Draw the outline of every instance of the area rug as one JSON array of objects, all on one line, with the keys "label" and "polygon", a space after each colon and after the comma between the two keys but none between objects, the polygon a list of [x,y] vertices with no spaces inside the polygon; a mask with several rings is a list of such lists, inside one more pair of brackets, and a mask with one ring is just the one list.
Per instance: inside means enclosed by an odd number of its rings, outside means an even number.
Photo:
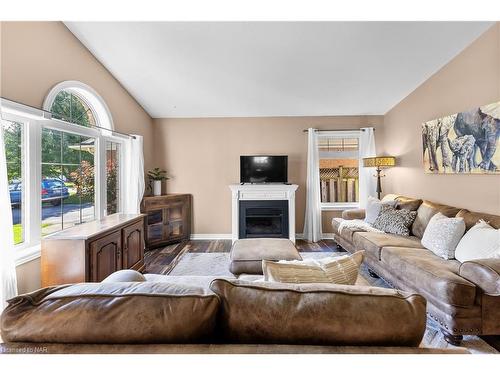
[{"label": "area rug", "polygon": [[[185,276],[189,275],[206,276],[234,276],[229,271],[229,253],[185,253],[171,270],[168,274],[174,276]],[[421,345],[425,347],[438,348],[455,348],[446,342],[436,322],[429,318],[427,321],[427,328]],[[500,353],[478,336],[465,336],[461,346],[470,352],[476,354]],[[363,265],[361,268],[356,284],[361,285],[369,285],[379,287],[390,288],[390,286],[381,279],[371,277],[368,272],[367,268]],[[305,259],[318,259],[330,256],[339,256],[344,254],[342,253],[314,252],[304,252],[300,255]]]}]

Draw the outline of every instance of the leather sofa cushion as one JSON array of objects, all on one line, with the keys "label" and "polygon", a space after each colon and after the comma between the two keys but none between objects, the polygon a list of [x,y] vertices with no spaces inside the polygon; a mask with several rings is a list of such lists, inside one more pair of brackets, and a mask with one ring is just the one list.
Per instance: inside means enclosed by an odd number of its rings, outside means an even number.
[{"label": "leather sofa cushion", "polygon": [[[220,276],[195,276],[191,275],[187,276],[176,276],[156,274],[145,274],[144,277],[149,282],[165,282],[174,284],[178,284],[195,287],[202,288],[204,289],[206,293],[213,293],[210,289],[210,284],[214,279],[222,277]],[[262,278],[261,274],[259,277]],[[233,277],[227,277],[230,278],[235,278]]]},{"label": "leather sofa cushion", "polygon": [[417,346],[421,340],[426,326],[426,300],[418,294],[406,293],[391,289],[329,284],[295,284],[246,282],[242,280],[231,281],[216,279],[211,283],[211,288],[221,299],[221,309],[219,317],[219,328],[227,342],[253,344],[257,343],[276,344],[347,345]]},{"label": "leather sofa cushion", "polygon": [[381,254],[381,260],[387,269],[396,274],[400,275],[404,278],[404,282],[426,298],[433,299],[437,299],[451,305],[458,306],[473,306],[476,293],[476,286],[459,275],[460,262],[453,260],[445,260],[437,256],[430,251],[425,249],[421,249],[394,247],[386,247]]},{"label": "leather sofa cushion", "polygon": [[303,260],[295,246],[289,239],[275,238],[257,238],[255,239],[242,239],[238,240],[233,244],[230,255],[230,271],[234,274],[240,274],[244,273],[253,274],[262,274],[262,259],[275,261],[284,260]]},{"label": "leather sofa cushion", "polygon": [[477,212],[473,212],[465,209],[461,209],[457,214],[456,217],[463,217],[466,225],[466,230],[468,230],[474,226],[481,219],[490,224],[493,228],[498,229],[500,228],[500,216],[498,215],[489,214]]},{"label": "leather sofa cushion", "polygon": [[344,210],[342,213],[342,218],[348,220],[352,220],[357,219],[361,220],[365,219],[365,209],[347,209],[349,210]]},{"label": "leather sofa cushion", "polygon": [[417,216],[412,226],[412,234],[418,237],[422,238],[428,223],[433,216],[438,212],[439,212],[448,217],[454,217],[460,210],[460,208],[439,204],[430,201],[424,200],[417,210]]},{"label": "leather sofa cushion", "polygon": [[459,271],[459,274],[466,279],[469,280],[477,285],[487,294],[494,296],[500,296],[500,259],[490,258],[492,259],[482,259],[467,261],[461,264]]},{"label": "leather sofa cushion", "polygon": [[332,222],[332,225],[333,233],[338,235],[340,234],[338,230],[340,223],[345,219],[339,218],[333,218],[331,224]]},{"label": "leather sofa cushion", "polygon": [[383,247],[407,247],[421,249],[423,250],[420,239],[414,236],[402,236],[390,234],[373,232],[356,232],[353,236],[353,242],[356,250],[365,250],[367,254],[373,258],[380,260]]},{"label": "leather sofa cushion", "polygon": [[396,203],[395,208],[400,209],[407,209],[411,211],[416,211],[422,203],[422,199],[418,199],[402,196],[398,196],[396,199]]},{"label": "leather sofa cushion", "polygon": [[11,299],[1,318],[1,330],[3,340],[9,342],[19,342],[121,344],[157,343],[189,343],[206,342],[215,332],[216,317],[219,305],[219,298],[206,289],[169,283],[135,282],[119,282],[115,283],[88,283],[46,288]]},{"label": "leather sofa cushion", "polygon": [[393,354],[471,354],[467,349],[458,347],[442,348],[416,347],[359,346],[324,346],[302,345],[284,345],[248,344],[244,345],[230,344],[163,344],[129,345],[59,344],[45,343],[41,345],[37,343],[0,343],[0,353],[32,353],[55,354],[171,354],[184,354],[293,354]]},{"label": "leather sofa cushion", "polygon": [[349,228],[345,228],[342,230],[342,234],[341,235],[339,231],[339,227],[340,223],[345,219],[337,218],[333,218],[332,221],[333,233],[342,237],[346,240],[352,243],[353,241],[353,236],[355,232],[362,231],[362,230],[351,229]]}]

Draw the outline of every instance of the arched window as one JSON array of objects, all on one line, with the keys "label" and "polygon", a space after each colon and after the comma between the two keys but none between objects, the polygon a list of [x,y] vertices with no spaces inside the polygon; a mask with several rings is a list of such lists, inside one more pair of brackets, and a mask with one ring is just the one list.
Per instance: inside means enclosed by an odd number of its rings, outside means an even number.
[{"label": "arched window", "polygon": [[43,105],[44,110],[51,112],[53,117],[67,122],[85,126],[96,126],[111,130],[114,128],[112,118],[109,110],[106,104],[99,94],[89,86],[79,81],[65,81],[58,84],[51,89],[46,98]]},{"label": "arched window", "polygon": [[89,126],[96,125],[95,120],[95,116],[91,109],[83,99],[70,91],[62,90],[56,96],[50,110],[54,118],[84,126]]}]

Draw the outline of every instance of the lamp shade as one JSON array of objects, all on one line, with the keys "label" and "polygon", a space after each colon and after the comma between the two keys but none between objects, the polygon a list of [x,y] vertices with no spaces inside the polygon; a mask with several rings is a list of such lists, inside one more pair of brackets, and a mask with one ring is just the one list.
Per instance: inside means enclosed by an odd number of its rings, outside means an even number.
[{"label": "lamp shade", "polygon": [[363,166],[366,167],[390,167],[395,166],[396,160],[396,158],[392,156],[379,156],[375,157],[363,158]]}]

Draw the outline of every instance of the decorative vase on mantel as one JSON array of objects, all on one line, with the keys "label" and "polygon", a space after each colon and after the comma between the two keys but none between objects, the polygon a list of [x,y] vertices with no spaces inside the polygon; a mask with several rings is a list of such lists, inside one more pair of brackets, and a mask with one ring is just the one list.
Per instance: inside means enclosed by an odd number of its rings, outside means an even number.
[{"label": "decorative vase on mantel", "polygon": [[161,180],[154,180],[153,183],[153,195],[156,196],[160,196],[162,194],[162,190],[161,186],[162,182]]}]

